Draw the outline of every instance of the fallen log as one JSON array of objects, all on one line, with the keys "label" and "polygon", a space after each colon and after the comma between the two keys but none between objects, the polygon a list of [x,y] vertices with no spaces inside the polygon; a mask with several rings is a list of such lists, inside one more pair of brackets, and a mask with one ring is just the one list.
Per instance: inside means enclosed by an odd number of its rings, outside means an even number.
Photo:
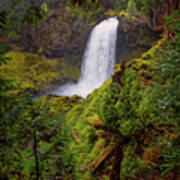
[{"label": "fallen log", "polygon": [[91,171],[92,171],[92,173],[96,172],[96,171],[101,164],[108,158],[106,157],[110,157],[109,156],[113,151],[119,143],[120,142],[116,143],[115,143],[108,146],[105,151],[96,158],[92,164],[91,167],[93,167]]},{"label": "fallen log", "polygon": [[92,172],[92,173],[96,172],[96,171],[102,163],[106,160],[116,147],[118,144],[119,143],[112,143],[114,144],[110,144],[103,153],[100,154],[92,163],[93,164],[87,164],[79,170],[82,172],[86,171],[88,170]]}]

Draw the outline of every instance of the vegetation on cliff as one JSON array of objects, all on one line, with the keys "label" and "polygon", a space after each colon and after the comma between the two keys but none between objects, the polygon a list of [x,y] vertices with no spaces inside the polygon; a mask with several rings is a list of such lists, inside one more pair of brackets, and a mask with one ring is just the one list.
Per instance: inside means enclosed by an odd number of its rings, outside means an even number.
[{"label": "vegetation on cliff", "polygon": [[[100,89],[90,95],[86,101],[85,105],[77,104],[71,111],[67,113],[66,122],[74,135],[70,134],[72,139],[66,143],[63,157],[69,157],[67,162],[70,162],[68,167],[70,168],[65,177],[79,179],[136,179],[140,178],[151,179],[155,177],[157,179],[179,178],[179,166],[178,161],[179,153],[178,149],[179,145],[178,136],[179,138],[179,104],[180,100],[179,93],[179,59],[180,55],[179,48],[179,35],[177,21],[179,14],[176,12],[173,19],[169,19],[169,25],[174,23],[174,38],[170,40],[165,39],[160,41],[158,44],[146,53],[139,59],[135,59],[126,64],[122,62],[117,68],[115,73],[111,80],[107,81]],[[72,153],[67,152],[68,148]],[[71,156],[71,161],[68,160]]]},{"label": "vegetation on cliff", "polygon": [[1,76],[3,76],[14,81],[10,84],[14,87],[18,87],[12,91],[10,92],[13,94],[18,94],[28,91],[34,94],[45,90],[51,89],[53,88],[53,84],[63,84],[67,78],[75,81],[78,79],[79,75],[79,67],[75,66],[74,66],[69,62],[63,58],[59,59],[48,59],[44,56],[30,53],[23,52],[19,49],[17,48],[13,50],[8,52],[4,55],[5,58],[9,58],[10,60],[5,64],[1,65],[2,71],[0,72]]}]

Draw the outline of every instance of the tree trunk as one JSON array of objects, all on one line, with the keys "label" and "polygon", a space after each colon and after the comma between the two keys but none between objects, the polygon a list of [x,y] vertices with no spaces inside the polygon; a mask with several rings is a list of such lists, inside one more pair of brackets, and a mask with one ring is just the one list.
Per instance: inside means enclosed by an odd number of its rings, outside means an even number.
[{"label": "tree trunk", "polygon": [[34,130],[34,155],[35,159],[36,171],[36,180],[39,180],[40,177],[39,164],[38,156],[37,151],[37,141],[36,130]]},{"label": "tree trunk", "polygon": [[110,173],[110,180],[120,180],[120,168],[121,162],[123,158],[123,152],[122,148],[123,150],[123,145],[119,144],[115,150],[114,155],[114,162],[113,167]]},{"label": "tree trunk", "polygon": [[[168,10],[167,15],[170,16],[171,15],[173,11],[178,10],[180,14],[180,0],[168,0],[167,4],[168,2]],[[165,28],[165,35],[167,33],[169,39],[173,39],[173,35],[170,29],[168,32]]]},{"label": "tree trunk", "polygon": [[172,15],[170,14],[175,10],[179,10],[180,13],[180,0],[168,0],[168,15]]}]

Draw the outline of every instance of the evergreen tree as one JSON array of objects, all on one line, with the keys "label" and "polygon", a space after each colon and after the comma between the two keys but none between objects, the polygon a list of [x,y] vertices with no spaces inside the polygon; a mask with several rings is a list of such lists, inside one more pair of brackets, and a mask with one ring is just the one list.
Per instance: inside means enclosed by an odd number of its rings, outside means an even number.
[{"label": "evergreen tree", "polygon": [[137,9],[136,4],[134,0],[129,0],[127,7],[127,11],[130,16],[136,15],[137,11]]}]

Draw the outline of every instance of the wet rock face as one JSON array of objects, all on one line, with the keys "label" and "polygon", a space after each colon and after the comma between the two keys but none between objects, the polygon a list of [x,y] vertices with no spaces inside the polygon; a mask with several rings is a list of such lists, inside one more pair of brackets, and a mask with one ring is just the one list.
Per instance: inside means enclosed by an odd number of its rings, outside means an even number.
[{"label": "wet rock face", "polygon": [[147,51],[153,44],[159,37],[160,39],[160,34],[156,32],[153,32],[148,26],[148,22],[146,22],[143,20],[129,20],[125,17],[120,17],[119,20],[119,24],[117,41],[116,56],[117,62],[121,61],[119,60],[123,60],[127,61],[132,59],[133,58],[137,58],[141,56],[143,52]]},{"label": "wet rock face", "polygon": [[25,50],[37,53],[39,49],[40,50],[41,50],[43,54],[44,54],[48,57],[68,57],[71,61],[75,61],[75,59],[82,57],[86,44],[91,27],[87,24],[89,23],[82,20],[81,20],[76,17],[71,17],[67,13],[63,8],[59,8],[57,9],[52,11],[48,18],[46,22],[40,22],[34,29],[28,28],[24,28],[21,43],[23,43]]}]

